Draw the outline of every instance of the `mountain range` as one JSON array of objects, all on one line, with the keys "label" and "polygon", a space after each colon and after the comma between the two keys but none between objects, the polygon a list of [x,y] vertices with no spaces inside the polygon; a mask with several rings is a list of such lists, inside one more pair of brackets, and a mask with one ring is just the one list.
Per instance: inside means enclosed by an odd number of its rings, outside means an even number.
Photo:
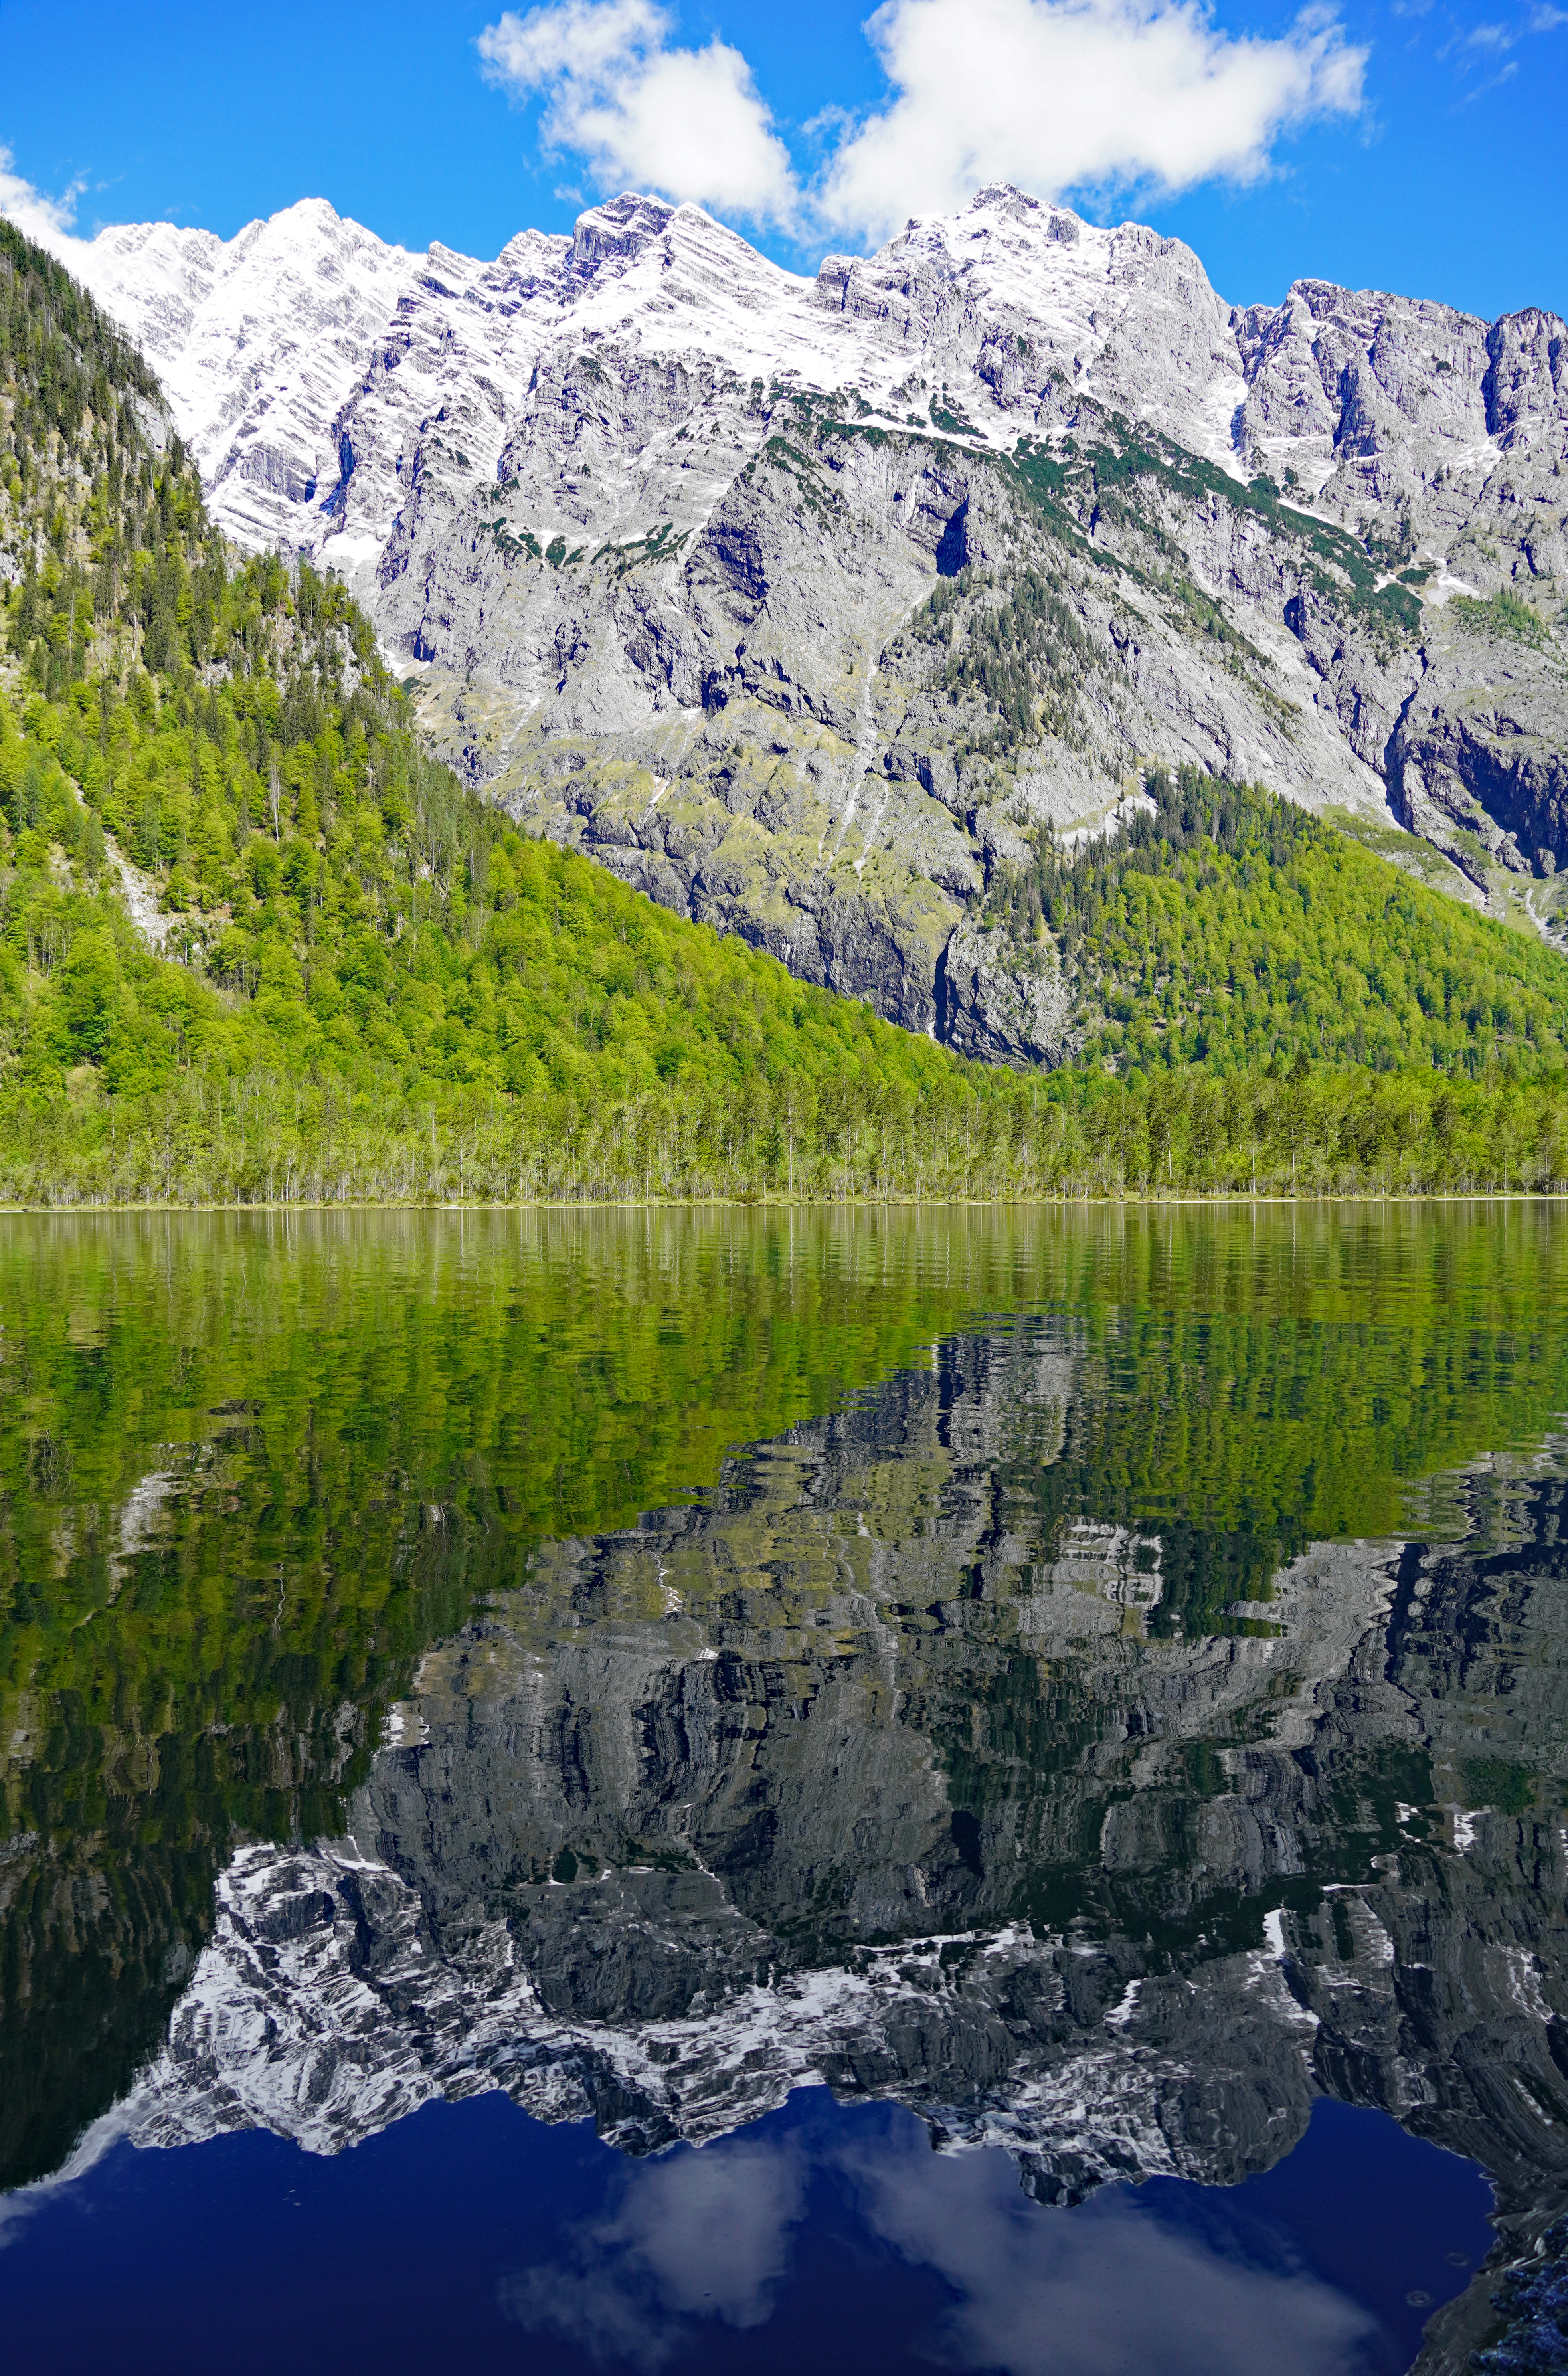
[{"label": "mountain range", "polygon": [[827,256],[814,279],[784,272],[698,208],[628,195],[584,212],[570,237],[523,232],[492,262],[394,248],[311,200],[223,240],[163,223],[112,229],[61,253],[156,368],[218,524],[246,548],[282,547],[340,573],[369,612],[439,751],[520,822],[579,848],[667,906],[741,933],[796,972],[977,1053],[1052,1061],[1074,1044],[1079,989],[1050,937],[988,934],[992,886],[1146,804],[1149,770],[1191,766],[1301,801],[1437,885],[1557,937],[1568,848],[1568,332],[1535,308],[1489,323],[1438,303],[1299,280],[1279,306],[1228,304],[1188,247],[1134,224],[1110,230],[1000,186],[955,217],[913,221],[872,259]]}]

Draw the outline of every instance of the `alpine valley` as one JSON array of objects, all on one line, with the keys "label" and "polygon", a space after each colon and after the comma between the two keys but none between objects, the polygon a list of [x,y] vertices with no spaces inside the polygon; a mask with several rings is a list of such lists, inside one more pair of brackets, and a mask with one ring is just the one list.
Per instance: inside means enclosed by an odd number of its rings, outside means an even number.
[{"label": "alpine valley", "polygon": [[[749,2365],[1229,2376],[1534,2376],[1568,2352],[1568,330],[1301,281],[1278,307],[1231,307],[1181,244],[997,188],[861,257],[787,274],[699,209],[627,195],[483,261],[393,249],[313,200],[222,240],[160,223],[37,244],[0,219],[0,2229],[17,2364],[119,2367],[339,2368],[348,2351],[495,2369],[651,2371]],[[1066,2356],[1061,2252],[1095,2247],[1084,2357]]]},{"label": "alpine valley", "polygon": [[1538,309],[1487,323],[1438,303],[1300,280],[1278,306],[1226,303],[1190,249],[1134,224],[1106,230],[1008,187],[987,188],[959,216],[915,220],[872,259],[828,255],[813,279],[784,272],[698,208],[628,195],[583,213],[571,237],[520,232],[493,262],[393,248],[313,199],[223,240],[159,222],[56,243],[63,259],[153,364],[220,526],[244,549],[279,548],[339,574],[364,605],[438,752],[527,828],[577,847],[667,907],[742,934],[807,980],[863,997],[896,1023],[1010,1063],[1058,1062],[1083,1040],[1085,985],[1026,898],[999,912],[994,887],[1038,882],[1041,850],[1125,817],[1157,766],[1266,784],[1464,901],[1557,935],[1568,849],[1568,332]]}]

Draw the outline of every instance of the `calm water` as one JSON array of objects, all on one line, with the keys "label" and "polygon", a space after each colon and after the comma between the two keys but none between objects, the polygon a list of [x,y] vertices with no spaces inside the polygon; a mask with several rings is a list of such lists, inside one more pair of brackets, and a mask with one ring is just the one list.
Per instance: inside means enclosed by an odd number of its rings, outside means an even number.
[{"label": "calm water", "polygon": [[918,2370],[1303,2375],[1462,2367],[1493,2327],[1487,2255],[1516,2259],[1568,2201],[1568,1225],[1527,1206],[1251,1213],[0,1221],[0,2362],[35,2370],[340,2369],[346,2351],[480,2370]]}]

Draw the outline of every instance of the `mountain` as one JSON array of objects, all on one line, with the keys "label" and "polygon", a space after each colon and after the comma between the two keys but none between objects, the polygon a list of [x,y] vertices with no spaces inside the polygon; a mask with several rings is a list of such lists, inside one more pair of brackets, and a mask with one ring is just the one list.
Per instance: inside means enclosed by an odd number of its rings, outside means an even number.
[{"label": "mountain", "polygon": [[[428,753],[352,595],[304,559],[259,553],[237,567],[147,361],[57,263],[0,222],[0,1196],[18,1203],[736,1195],[1123,1194],[1132,1189],[1556,1187],[1568,1146],[1568,968],[1541,937],[1466,911],[1301,806],[1258,788],[1149,765],[1117,836],[1065,840],[1020,824],[935,958],[933,1040],[790,974],[743,937],[668,911],[576,851],[538,789],[518,826]],[[1087,640],[1050,564],[1029,559],[999,590],[983,648],[971,612],[999,589],[968,563],[923,608],[945,689],[932,716],[991,707],[995,731],[962,760],[1019,769],[1037,747],[1039,713],[1065,718]],[[848,889],[833,894],[872,972],[889,909]],[[1006,468],[1052,506],[1051,466],[1032,451]],[[684,794],[645,813],[677,832]],[[905,903],[939,897],[905,869]]]},{"label": "mountain", "polygon": [[968,1068],[853,1004],[800,986],[771,958],[658,909],[569,851],[521,837],[423,751],[363,616],[339,584],[267,554],[235,568],[147,362],[60,267],[0,221],[0,1196],[11,1199],[356,1194],[545,1192],[590,1171],[650,1189],[757,1147],[788,1182],[849,1160],[918,1111],[973,1119]]},{"label": "mountain", "polygon": [[343,573],[417,691],[422,719],[474,788],[676,909],[742,933],[805,979],[865,996],[895,1021],[1016,1059],[1035,1056],[1010,970],[985,967],[975,911],[997,869],[1030,863],[1042,829],[1071,836],[1138,804],[1150,762],[1253,780],[1335,817],[1435,884],[1556,933],[1567,857],[1568,332],[1536,309],[1489,324],[1440,304],[1301,280],[1277,308],[1224,303],[1190,249],[1133,224],[1111,230],[1000,187],[956,217],[915,221],[872,259],[826,257],[814,279],[785,273],[699,210],[629,195],[584,213],[570,238],[522,232],[493,263],[394,249],[312,200],[224,241],[160,224],[69,244],[70,267],[146,348],[198,464],[216,520],[244,545],[280,544]]}]

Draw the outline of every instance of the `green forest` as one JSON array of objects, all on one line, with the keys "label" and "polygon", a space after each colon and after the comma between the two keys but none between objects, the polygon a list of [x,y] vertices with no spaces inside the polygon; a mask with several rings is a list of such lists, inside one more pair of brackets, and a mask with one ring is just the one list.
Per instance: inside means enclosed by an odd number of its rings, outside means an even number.
[{"label": "green forest", "polygon": [[[996,873],[980,920],[1024,966],[1062,965],[1079,1007],[1076,1059],[1051,1075],[980,1066],[881,1021],[864,1004],[800,984],[770,957],[667,912],[577,855],[521,833],[426,755],[364,618],[337,582],[269,556],[237,562],[208,520],[194,464],[159,422],[152,375],[65,273],[0,223],[0,551],[7,555],[0,669],[0,1201],[28,1204],[1047,1195],[1555,1188],[1568,1182],[1568,967],[1550,950],[1430,892],[1332,828],[1256,789],[1151,773],[1152,809],[1118,841],[1068,855],[1042,838],[1033,864]],[[999,616],[1011,656],[986,689],[1004,716],[1049,658],[1057,608],[1032,578]]]},{"label": "green forest", "polygon": [[1047,833],[1037,838],[1035,864],[997,871],[985,912],[1024,959],[1048,934],[1085,1008],[1094,1055],[1128,1071],[1212,1062],[1244,1068],[1295,1055],[1387,1072],[1412,1066],[1477,1078],[1491,1064],[1534,1074],[1568,1063],[1568,970],[1556,952],[1416,882],[1339,830],[1260,786],[1223,783],[1188,766],[1176,775],[1152,768],[1146,784],[1153,810],[1134,811],[1117,838],[1063,850]]}]

